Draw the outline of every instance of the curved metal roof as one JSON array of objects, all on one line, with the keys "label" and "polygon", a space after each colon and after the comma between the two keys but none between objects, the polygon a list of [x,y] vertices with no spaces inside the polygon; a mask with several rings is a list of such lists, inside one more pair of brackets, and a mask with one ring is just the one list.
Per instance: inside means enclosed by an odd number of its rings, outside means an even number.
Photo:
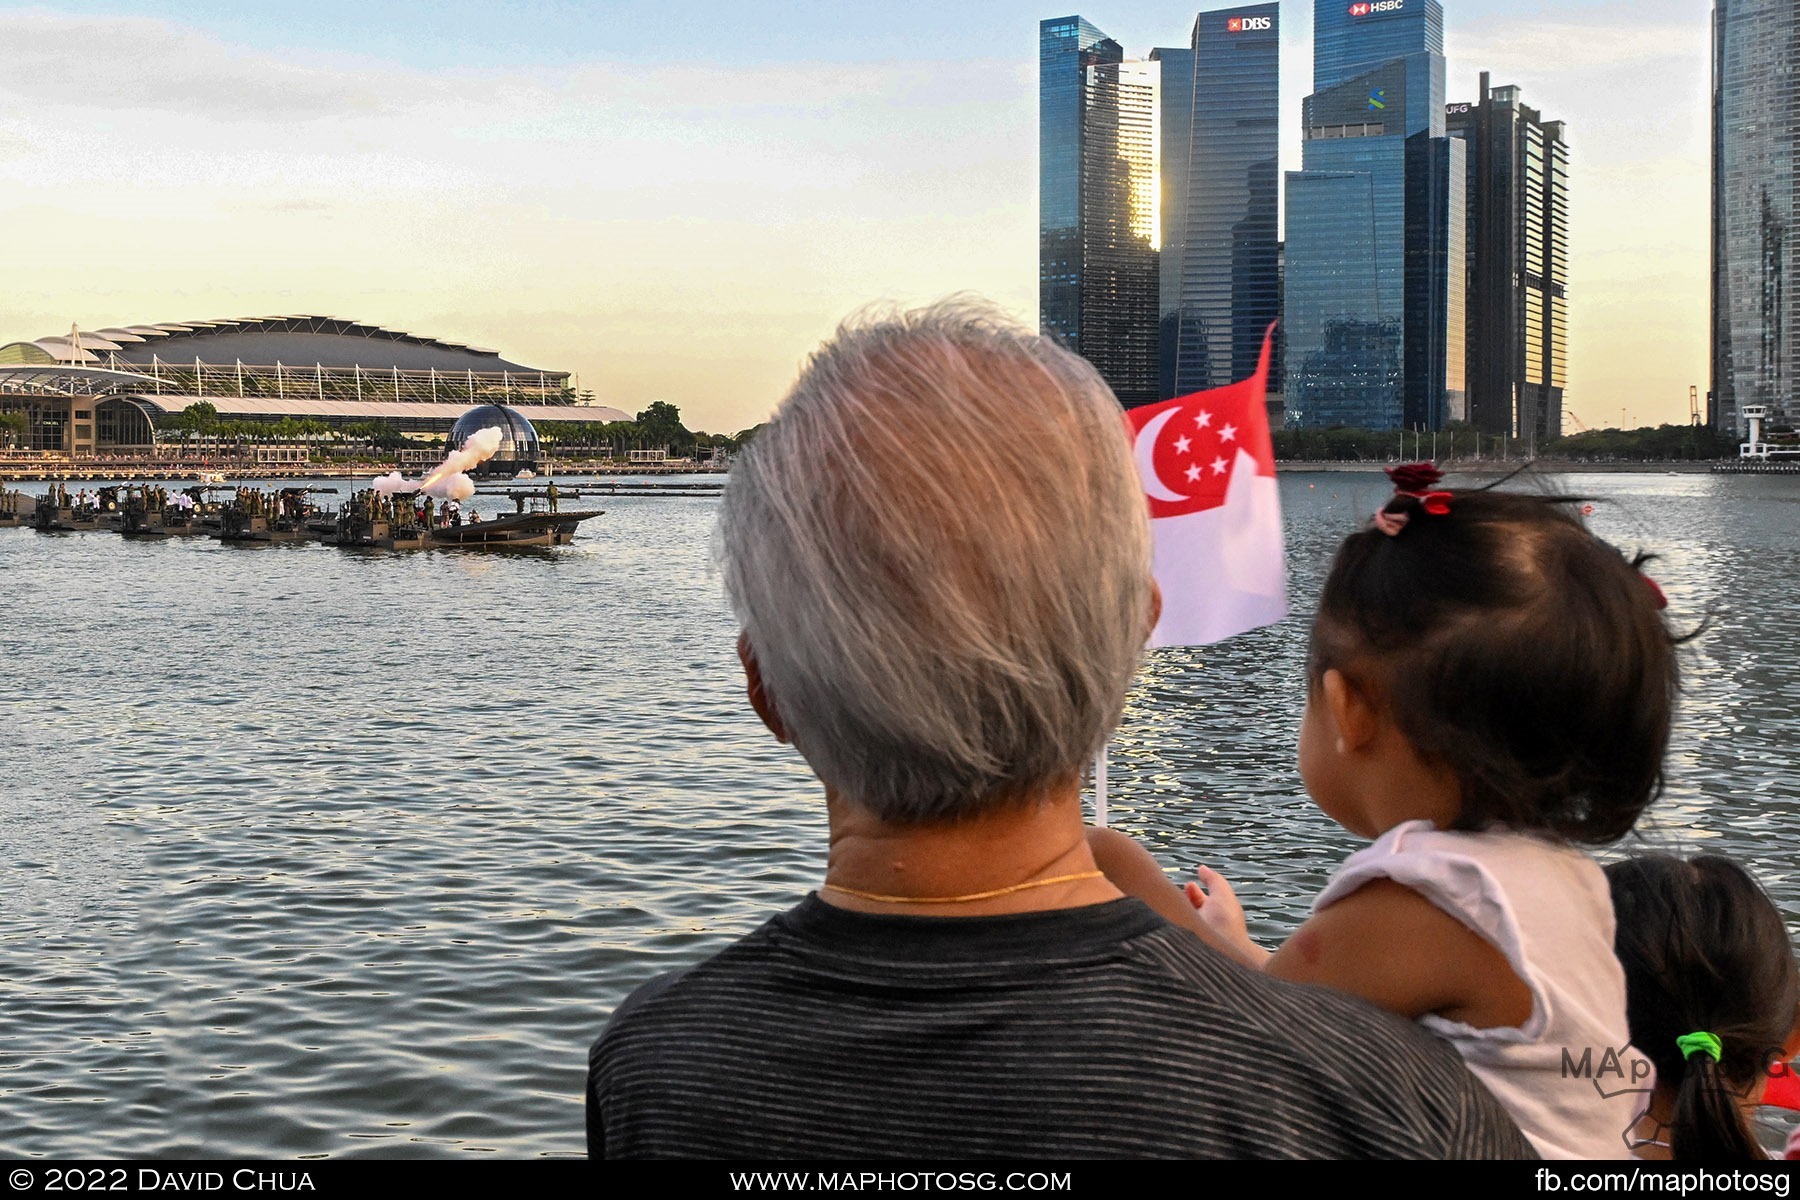
[{"label": "curved metal roof", "polygon": [[[476,410],[447,403],[324,400],[295,398],[177,395],[135,393],[131,399],[160,413],[176,413],[197,402],[211,403],[221,418],[291,416],[363,420],[376,419],[452,421]],[[604,423],[632,420],[631,415],[614,407],[602,405],[535,405],[512,403],[504,406],[522,415],[533,424],[577,422]],[[130,377],[141,385],[141,375]]]},{"label": "curved metal roof", "polygon": [[0,393],[100,396],[139,391],[145,383],[144,376],[135,372],[118,371],[101,368],[54,365],[21,364],[17,365],[0,365]]},{"label": "curved metal roof", "polygon": [[[128,333],[133,341],[156,340],[158,355],[168,346],[171,354],[179,353],[168,344],[193,336],[217,336],[226,333],[326,333],[339,336],[358,336],[371,340],[432,347],[498,359],[501,353],[483,347],[396,329],[390,329],[340,317],[325,317],[316,313],[299,313],[280,317],[237,317],[165,322],[151,326],[118,326],[105,333]],[[80,339],[84,349],[125,349],[101,337],[84,332]],[[67,360],[68,334],[31,339],[50,350],[49,342],[62,342]]]}]

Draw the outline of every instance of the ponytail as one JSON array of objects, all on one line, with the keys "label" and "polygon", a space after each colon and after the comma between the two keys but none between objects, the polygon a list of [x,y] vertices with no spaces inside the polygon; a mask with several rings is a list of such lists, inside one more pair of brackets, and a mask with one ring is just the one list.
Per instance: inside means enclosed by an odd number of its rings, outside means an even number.
[{"label": "ponytail", "polygon": [[1669,1138],[1671,1157],[1679,1161],[1706,1162],[1744,1162],[1767,1157],[1752,1133],[1739,1100],[1742,1089],[1733,1087],[1716,1059],[1706,1050],[1688,1050],[1674,1100]]}]

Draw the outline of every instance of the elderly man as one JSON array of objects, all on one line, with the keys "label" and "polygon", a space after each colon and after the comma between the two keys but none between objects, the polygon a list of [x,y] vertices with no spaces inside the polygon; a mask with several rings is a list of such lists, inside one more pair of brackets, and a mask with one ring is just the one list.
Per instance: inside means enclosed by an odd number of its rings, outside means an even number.
[{"label": "elderly man", "polygon": [[725,584],[742,629],[738,645],[752,706],[775,738],[794,745],[822,782],[831,842],[819,890],[705,962],[646,984],[622,1004],[591,1052],[587,1106],[593,1156],[806,1157],[1530,1156],[1528,1144],[1447,1046],[1351,998],[1250,972],[1112,887],[1096,868],[1083,828],[1079,774],[1113,729],[1159,604],[1150,576],[1146,512],[1115,399],[1089,364],[979,305],[952,303],[847,325],[813,357],[779,411],[733,467],[721,519]]}]

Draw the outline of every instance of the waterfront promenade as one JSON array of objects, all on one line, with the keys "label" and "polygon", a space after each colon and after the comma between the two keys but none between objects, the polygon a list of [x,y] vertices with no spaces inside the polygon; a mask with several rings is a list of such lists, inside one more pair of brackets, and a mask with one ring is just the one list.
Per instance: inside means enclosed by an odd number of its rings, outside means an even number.
[{"label": "waterfront promenade", "polygon": [[[372,479],[398,469],[415,475],[434,464],[397,466],[393,460],[330,461],[287,463],[261,463],[252,458],[72,458],[65,456],[0,456],[0,482],[150,482],[199,481],[208,476],[221,474],[233,480]],[[540,466],[537,475],[609,475],[656,476],[724,473],[724,468],[692,463],[640,464],[617,463],[611,460],[573,459]]]}]

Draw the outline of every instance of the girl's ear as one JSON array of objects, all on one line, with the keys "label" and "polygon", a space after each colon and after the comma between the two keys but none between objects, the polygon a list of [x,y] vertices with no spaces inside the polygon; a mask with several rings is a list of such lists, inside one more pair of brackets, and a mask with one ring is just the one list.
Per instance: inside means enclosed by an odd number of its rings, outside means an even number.
[{"label": "girl's ear", "polygon": [[1374,740],[1380,728],[1381,714],[1366,693],[1339,670],[1329,668],[1322,676],[1320,685],[1327,710],[1332,720],[1340,753],[1359,751]]}]

